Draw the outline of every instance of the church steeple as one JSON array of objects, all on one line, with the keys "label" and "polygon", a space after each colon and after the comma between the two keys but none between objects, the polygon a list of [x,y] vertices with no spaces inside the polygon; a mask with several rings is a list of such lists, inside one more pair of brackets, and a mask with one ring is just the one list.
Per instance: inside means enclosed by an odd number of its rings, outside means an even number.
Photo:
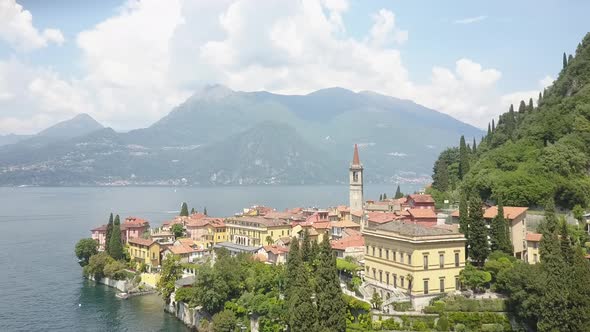
[{"label": "church steeple", "polygon": [[349,192],[349,198],[350,210],[352,211],[363,212],[363,167],[360,161],[357,144],[354,144],[354,150],[353,159],[349,169],[349,181],[350,185]]}]

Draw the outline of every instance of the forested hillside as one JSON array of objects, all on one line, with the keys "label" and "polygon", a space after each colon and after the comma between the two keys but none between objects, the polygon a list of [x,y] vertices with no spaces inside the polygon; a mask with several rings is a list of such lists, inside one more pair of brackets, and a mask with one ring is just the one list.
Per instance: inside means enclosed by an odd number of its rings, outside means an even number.
[{"label": "forested hillside", "polygon": [[487,134],[478,142],[466,140],[462,137],[459,146],[443,151],[434,165],[433,184],[433,194],[455,199],[460,188],[477,190],[484,200],[501,201],[506,205],[525,206],[542,206],[548,197],[554,197],[556,204],[564,208],[571,208],[576,205],[588,206],[590,195],[589,163],[590,159],[590,32],[578,46],[574,55],[563,54],[563,68],[553,85],[539,93],[536,103],[531,99],[510,107],[508,112],[501,114],[497,122],[493,119],[489,124]]}]

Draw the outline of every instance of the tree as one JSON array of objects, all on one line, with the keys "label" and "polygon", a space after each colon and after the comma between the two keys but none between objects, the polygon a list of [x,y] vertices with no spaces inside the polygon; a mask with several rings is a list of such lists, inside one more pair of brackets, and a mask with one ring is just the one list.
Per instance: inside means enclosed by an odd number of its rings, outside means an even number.
[{"label": "tree", "polygon": [[384,195],[380,194],[379,199],[379,201],[383,201],[383,196]]},{"label": "tree", "polygon": [[495,132],[496,127],[495,126],[495,121],[496,120],[492,119],[492,126],[491,130],[492,128],[492,133]]},{"label": "tree", "polygon": [[115,218],[112,232],[111,236],[109,240],[109,255],[116,260],[120,260],[124,257],[123,250],[123,246],[121,237],[120,220],[119,215],[116,215]]},{"label": "tree", "polygon": [[85,238],[87,239],[82,239],[78,241],[78,242],[75,246],[75,253],[78,259],[81,266],[84,266],[88,264],[90,257],[98,253],[98,242],[91,238]]},{"label": "tree", "polygon": [[531,97],[529,100],[528,107],[527,111],[530,112],[532,112],[534,109],[533,99]]},{"label": "tree", "polygon": [[492,279],[490,272],[480,270],[468,263],[466,265],[464,270],[460,272],[460,279],[463,284],[474,291],[478,292],[484,289],[485,285],[489,283]]},{"label": "tree", "polygon": [[459,175],[460,179],[463,179],[469,170],[469,153],[466,145],[464,136],[461,136],[460,140],[459,153],[460,160],[459,163]]},{"label": "tree", "polygon": [[564,283],[568,279],[567,272],[567,267],[563,258],[560,246],[558,234],[558,222],[555,213],[555,205],[551,198],[546,205],[545,212],[545,219],[541,228],[543,234],[540,244],[541,263],[542,271],[545,275],[544,282],[544,294],[540,302],[539,319],[537,325],[538,331],[561,331],[570,329],[564,329],[571,318],[569,314],[568,305],[569,290]]},{"label": "tree", "polygon": [[397,188],[395,193],[395,197],[393,198],[398,199],[404,197],[404,195],[401,191],[399,184],[398,183]]},{"label": "tree", "polygon": [[191,212],[190,213],[191,215],[196,213],[196,212],[194,208],[195,207],[191,208]]},{"label": "tree", "polygon": [[466,246],[466,252],[465,250],[466,257],[468,256],[469,236],[469,223],[468,206],[467,195],[465,191],[461,191],[459,206],[459,231],[464,234],[465,238],[467,239]]},{"label": "tree", "polygon": [[104,250],[107,252],[109,252],[109,242],[111,237],[114,224],[113,213],[110,213],[109,220],[107,226],[105,237],[105,246]]},{"label": "tree", "polygon": [[387,194],[385,193],[383,193],[383,200],[386,200],[387,198]]},{"label": "tree", "polygon": [[526,112],[526,105],[524,101],[522,100],[521,99],[519,106],[518,112],[521,113],[521,114]]},{"label": "tree", "polygon": [[274,243],[273,239],[271,235],[267,235],[267,238],[266,236],[265,240],[268,246],[269,244],[269,246],[272,245]]},{"label": "tree", "polygon": [[[447,164],[445,159],[439,158],[435,163],[434,169],[433,182],[432,186],[436,189],[440,191],[445,192],[449,189],[449,173]],[[399,185],[398,188],[399,190]]]},{"label": "tree", "polygon": [[204,207],[203,212],[204,215],[208,216],[207,209],[208,208]]},{"label": "tree", "polygon": [[583,216],[585,211],[584,210],[578,203],[577,205],[575,205],[572,211],[572,213],[574,217],[578,222],[578,225],[584,225],[584,221]]},{"label": "tree", "polygon": [[104,269],[106,265],[113,261],[113,258],[109,256],[107,252],[101,252],[93,255],[89,258],[89,262],[83,269],[83,274],[93,276],[96,281],[104,277]]},{"label": "tree", "polygon": [[308,263],[312,261],[313,259],[311,249],[311,245],[309,232],[307,228],[304,228],[301,243],[301,255],[303,262],[307,262]]},{"label": "tree", "polygon": [[483,266],[489,254],[488,238],[487,229],[483,216],[482,202],[478,193],[472,191],[469,201],[469,236],[468,240],[469,246],[469,256],[477,266]]},{"label": "tree", "polygon": [[509,236],[509,231],[507,226],[507,222],[504,216],[504,212],[503,205],[499,201],[497,209],[497,214],[492,220],[490,232],[491,244],[491,250],[494,251],[498,250],[506,253],[511,255],[513,251],[512,245]]},{"label": "tree", "polygon": [[539,92],[537,104],[539,107],[541,104],[542,98],[542,94],[543,93]]},{"label": "tree", "polygon": [[475,138],[473,138],[472,151],[474,155],[475,155],[477,151],[477,147]]},{"label": "tree", "polygon": [[232,311],[227,309],[213,315],[212,320],[213,332],[232,332],[236,331],[237,323],[236,314]]},{"label": "tree", "polygon": [[563,64],[563,68],[564,70],[567,66],[567,59],[565,51],[563,54],[563,58],[562,60]]},{"label": "tree", "polygon": [[183,202],[181,206],[181,210],[179,215],[182,216],[188,216],[189,214],[188,207],[186,202]]},{"label": "tree", "polygon": [[571,289],[569,301],[571,314],[570,315],[570,321],[571,331],[586,331],[590,330],[588,323],[590,320],[590,285],[587,280],[590,280],[590,264],[584,256],[583,252],[577,248],[579,250],[575,250],[572,272],[572,277],[570,280]]},{"label": "tree", "polygon": [[160,279],[157,284],[157,288],[166,303],[169,303],[170,299],[170,295],[174,292],[175,288],[175,283],[182,275],[182,267],[180,263],[180,258],[175,255],[167,255],[162,264]]},{"label": "tree", "polygon": [[297,332],[313,331],[317,330],[318,323],[317,316],[317,309],[312,299],[312,291],[308,284],[308,281],[310,277],[309,272],[303,262],[297,238],[293,238],[291,242],[290,250],[288,255],[286,277],[286,287],[285,292],[288,311],[288,323],[290,331]]},{"label": "tree", "polygon": [[380,295],[375,291],[374,290],[372,297],[370,301],[373,308],[376,309],[380,310],[383,303],[383,301]]},{"label": "tree", "polygon": [[181,223],[176,223],[172,225],[171,230],[174,235],[175,238],[179,238],[183,236],[184,232],[184,228]]},{"label": "tree", "polygon": [[333,253],[328,237],[325,237],[320,246],[319,259],[319,265],[316,274],[316,280],[317,284],[316,291],[316,301],[317,305],[319,326],[321,331],[330,331],[337,332],[346,330],[346,303],[344,302],[336,265],[336,259]]},{"label": "tree", "polygon": [[573,60],[573,56],[574,55],[570,54],[568,56],[568,64],[570,64]]}]

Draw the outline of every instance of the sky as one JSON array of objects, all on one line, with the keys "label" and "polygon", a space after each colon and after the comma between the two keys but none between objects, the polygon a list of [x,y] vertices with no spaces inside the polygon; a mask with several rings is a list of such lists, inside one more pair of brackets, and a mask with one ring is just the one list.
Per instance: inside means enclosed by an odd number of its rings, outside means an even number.
[{"label": "sky", "polygon": [[491,119],[506,111],[510,104],[536,97],[541,90],[551,84],[561,68],[563,52],[572,53],[588,30],[586,13],[590,12],[590,1],[458,1],[274,0],[112,0],[90,1],[62,0],[0,0],[0,134],[30,134],[80,113],[88,113],[104,125],[123,130],[149,126],[205,85],[221,84],[238,91],[266,91],[288,94],[305,94],[319,89],[339,86],[356,91],[369,90],[404,99],[408,99],[484,129]]}]

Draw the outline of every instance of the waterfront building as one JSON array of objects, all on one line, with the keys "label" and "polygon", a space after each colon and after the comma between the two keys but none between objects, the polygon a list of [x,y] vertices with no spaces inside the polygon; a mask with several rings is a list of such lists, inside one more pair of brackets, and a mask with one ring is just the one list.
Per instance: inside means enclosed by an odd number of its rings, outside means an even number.
[{"label": "waterfront building", "polygon": [[190,220],[186,223],[185,227],[187,235],[190,238],[198,244],[203,246],[206,248],[211,248],[216,243],[227,241],[227,235],[225,223],[221,218],[214,218],[207,217],[195,220]]},{"label": "waterfront building", "polygon": [[173,244],[166,247],[163,252],[163,257],[165,258],[171,254],[179,256],[182,263],[191,263],[195,262],[204,257],[209,255],[210,251],[206,247],[200,246],[193,241],[192,239],[188,238],[177,238]]},{"label": "waterfront building", "polygon": [[291,228],[291,224],[281,219],[269,219],[262,216],[238,216],[228,218],[224,220],[228,241],[238,244],[251,247],[260,247],[264,245],[269,245],[275,243],[279,238],[287,236],[292,236]]},{"label": "waterfront building", "polygon": [[130,238],[128,242],[128,251],[131,261],[137,263],[137,267],[142,264],[144,264],[150,268],[155,268],[160,266],[160,253],[161,247],[158,242],[151,238],[147,239],[137,237],[135,238]]},{"label": "waterfront building", "polygon": [[[122,243],[126,243],[132,238],[136,238],[140,237],[149,230],[149,222],[143,219],[135,217],[127,217],[124,221],[120,226],[121,236]],[[91,237],[98,242],[100,251],[105,249],[107,225],[105,224],[91,230]]]},{"label": "waterfront building", "polygon": [[464,235],[455,230],[436,227],[429,227],[415,223],[401,222],[392,222],[374,227],[368,227],[363,230],[363,234],[365,241],[365,278],[368,290],[379,293],[387,304],[391,296],[396,297],[402,292],[410,296],[416,308],[423,306],[431,297],[446,293],[453,292],[460,289],[459,274],[465,265],[465,239]]}]

